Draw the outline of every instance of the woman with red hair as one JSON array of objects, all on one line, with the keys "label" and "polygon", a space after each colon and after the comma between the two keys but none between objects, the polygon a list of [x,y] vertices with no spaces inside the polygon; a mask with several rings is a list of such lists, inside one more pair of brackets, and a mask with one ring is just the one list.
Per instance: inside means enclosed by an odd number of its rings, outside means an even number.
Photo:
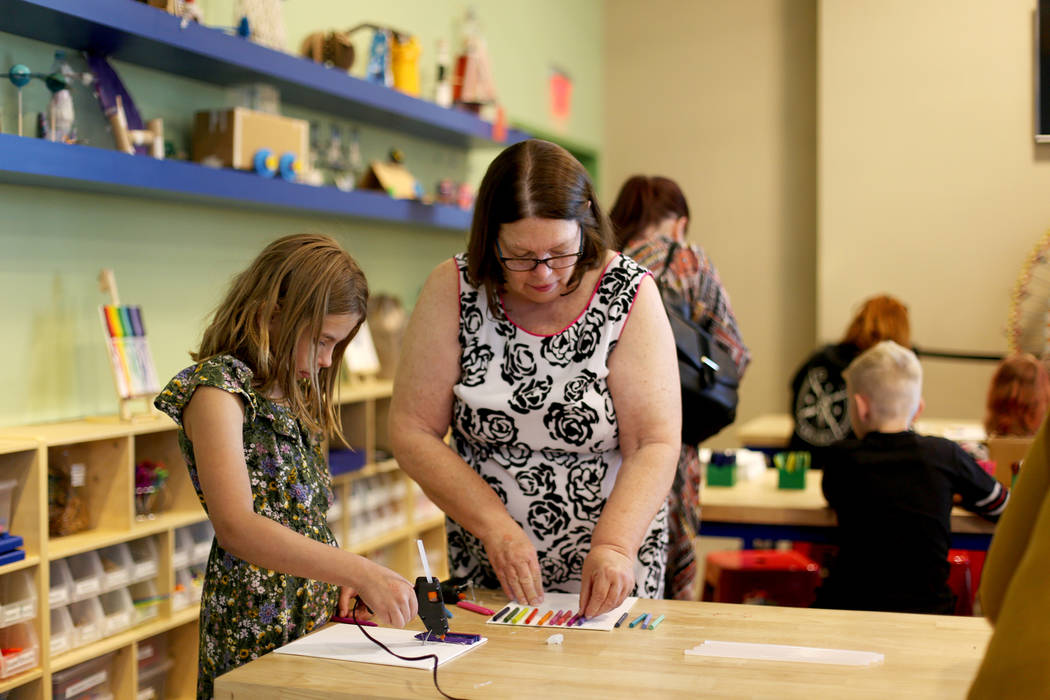
[{"label": "woman with red hair", "polygon": [[912,347],[908,309],[900,300],[888,295],[879,295],[866,300],[850,323],[844,336],[838,343],[826,345],[808,358],[798,370],[792,381],[792,412],[794,428],[788,449],[795,451],[813,451],[849,436],[851,432],[845,379],[842,374],[846,367],[861,353],[883,340],[891,340],[906,348]]}]

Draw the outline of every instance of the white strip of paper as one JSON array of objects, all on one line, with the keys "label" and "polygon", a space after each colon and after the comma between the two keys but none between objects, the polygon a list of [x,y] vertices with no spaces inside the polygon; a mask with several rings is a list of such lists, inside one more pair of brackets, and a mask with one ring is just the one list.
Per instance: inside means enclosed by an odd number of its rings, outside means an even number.
[{"label": "white strip of paper", "polygon": [[685,650],[684,654],[691,655],[714,657],[813,663],[856,666],[868,666],[883,663],[885,654],[868,651],[833,649],[783,645],[706,640],[694,648]]}]

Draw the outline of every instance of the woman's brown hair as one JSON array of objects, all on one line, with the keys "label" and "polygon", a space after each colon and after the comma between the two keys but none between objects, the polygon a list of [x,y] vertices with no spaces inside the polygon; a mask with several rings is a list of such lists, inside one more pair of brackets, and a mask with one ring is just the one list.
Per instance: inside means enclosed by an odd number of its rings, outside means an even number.
[{"label": "woman's brown hair", "polygon": [[[281,238],[268,245],[244,271],[237,275],[204,334],[199,349],[191,355],[196,362],[220,355],[230,355],[244,362],[253,371],[255,387],[265,395],[278,389],[294,413],[312,433],[342,437],[340,423],[336,418],[333,396],[344,352],[365,318],[368,296],[367,280],[355,260],[333,239],[324,235],[298,234]],[[309,382],[299,383],[295,361],[296,346],[301,337],[311,337],[315,354],[325,316],[331,314],[356,314],[360,319],[349,336],[334,347],[331,367],[317,369],[315,362]],[[275,317],[281,322],[270,325]]]},{"label": "woman's brown hair", "polygon": [[690,216],[687,201],[680,187],[671,179],[660,176],[635,175],[629,178],[622,186],[609,215],[613,227],[616,249],[622,251],[634,239],[640,236],[646,229],[671,217],[678,218]]},{"label": "woman's brown hair", "polygon": [[908,309],[902,302],[888,295],[880,295],[866,300],[852,321],[841,342],[854,344],[862,352],[883,340],[891,340],[906,348],[911,347],[910,328]]},{"label": "woman's brown hair", "polygon": [[990,383],[986,405],[985,430],[989,436],[1012,436],[1029,437],[1035,435],[1045,416],[1050,398],[1050,376],[1045,366],[1033,355],[1026,353],[1017,353],[1006,358],[999,364]]},{"label": "woman's brown hair", "polygon": [[587,271],[601,265],[611,242],[610,226],[598,203],[591,180],[582,165],[566,149],[546,141],[533,139],[517,143],[502,151],[491,163],[479,187],[467,250],[467,275],[471,284],[485,289],[489,309],[496,317],[500,313],[499,296],[505,282],[504,270],[496,253],[496,241],[502,225],[528,218],[577,221],[582,233],[582,253],[568,281],[570,287],[577,285]]}]

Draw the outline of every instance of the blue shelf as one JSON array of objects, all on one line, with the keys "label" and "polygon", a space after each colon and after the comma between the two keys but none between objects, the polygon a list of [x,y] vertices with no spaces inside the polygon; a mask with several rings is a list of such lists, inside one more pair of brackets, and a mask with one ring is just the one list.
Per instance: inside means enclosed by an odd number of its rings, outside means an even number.
[{"label": "blue shelf", "polygon": [[[491,124],[465,111],[445,108],[351,76],[342,71],[264,47],[214,29],[191,23],[182,29],[180,19],[142,3],[125,0],[0,0],[0,31],[79,50],[99,52],[127,62],[221,86],[262,81],[278,87],[283,102],[330,113],[455,146],[493,145]],[[526,139],[527,133],[508,129],[507,144]]]},{"label": "blue shelf", "polygon": [[470,227],[471,213],[449,205],[428,205],[410,200],[397,200],[378,192],[360,190],[344,192],[332,187],[314,187],[227,169],[215,169],[181,161],[159,160],[81,145],[68,145],[35,138],[0,135],[0,183],[43,186],[226,206],[352,217],[463,231]]}]

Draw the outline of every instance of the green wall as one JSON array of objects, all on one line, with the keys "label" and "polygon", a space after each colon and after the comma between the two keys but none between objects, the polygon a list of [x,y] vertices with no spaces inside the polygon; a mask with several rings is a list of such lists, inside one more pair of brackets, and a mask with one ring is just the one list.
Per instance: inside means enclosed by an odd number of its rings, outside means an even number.
[{"label": "green wall", "polygon": [[[393,292],[411,306],[427,273],[438,262],[463,247],[464,233],[318,216],[304,216],[16,185],[0,185],[0,329],[0,427],[115,412],[116,402],[96,308],[107,299],[97,290],[100,267],[114,268],[123,303],[141,304],[159,372],[164,379],[189,363],[188,354],[229,280],[272,238],[296,231],[332,233],[362,263],[374,292]],[[488,40],[497,90],[510,118],[555,131],[547,116],[546,83],[549,66],[557,63],[575,78],[574,115],[565,136],[599,148],[603,129],[600,110],[602,1],[596,0],[512,2],[473,2]],[[422,61],[424,94],[433,82],[433,48],[439,35],[449,39],[453,48],[466,3],[448,1],[377,3],[300,0],[284,4],[290,47],[315,28],[345,28],[366,20],[418,32],[424,49]],[[164,116],[168,137],[185,149],[192,111],[224,105],[225,93],[213,86],[114,62],[145,117]],[[496,147],[463,152],[360,124],[364,158],[382,158],[393,144],[405,151],[410,167],[428,189],[445,174],[477,183]],[[0,69],[20,61],[41,72],[51,64],[52,46],[0,33]],[[81,90],[75,98],[82,135],[94,145],[111,145],[91,93]],[[14,88],[4,80],[0,87],[0,114],[6,134],[13,131],[16,113]],[[36,82],[24,89],[25,113],[46,108],[47,91]],[[214,0],[206,5],[209,23],[230,24],[233,2]],[[328,122],[340,118],[288,108],[285,114]]]}]

